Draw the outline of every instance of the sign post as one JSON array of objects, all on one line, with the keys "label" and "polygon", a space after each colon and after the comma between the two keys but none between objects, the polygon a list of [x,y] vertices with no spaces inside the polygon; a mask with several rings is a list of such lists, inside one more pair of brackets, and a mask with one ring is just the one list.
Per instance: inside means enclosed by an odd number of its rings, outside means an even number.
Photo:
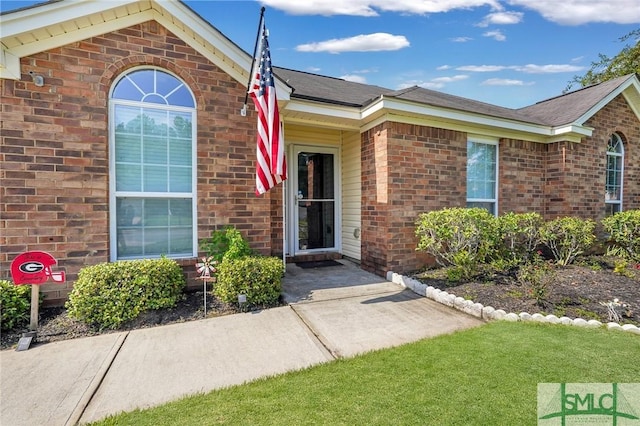
[{"label": "sign post", "polygon": [[[18,350],[26,350],[31,342],[38,327],[39,307],[39,286],[50,279],[57,283],[65,283],[65,274],[63,271],[55,272],[50,268],[58,263],[53,256],[46,252],[40,251],[32,251],[22,253],[15,258],[11,264],[11,274],[14,285],[31,285],[31,301],[30,324],[29,328],[31,332],[21,338],[18,346]],[[26,339],[29,341],[22,341]]]}]

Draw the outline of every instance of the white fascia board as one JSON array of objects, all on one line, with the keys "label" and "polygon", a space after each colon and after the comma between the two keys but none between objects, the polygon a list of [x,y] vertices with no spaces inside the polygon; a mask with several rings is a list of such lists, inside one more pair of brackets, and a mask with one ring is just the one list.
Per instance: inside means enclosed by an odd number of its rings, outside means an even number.
[{"label": "white fascia board", "polygon": [[482,135],[486,137],[501,139],[502,138],[522,140],[544,144],[563,141],[581,143],[583,136],[575,133],[569,133],[553,137],[530,133],[526,134],[517,131],[491,126],[487,126],[475,125],[468,122],[452,121],[431,117],[422,118],[413,116],[402,115],[391,113],[387,113],[369,122],[364,126],[359,129],[362,133],[386,122],[394,122],[447,129],[462,132],[469,134]]},{"label": "white fascia board", "polygon": [[288,102],[284,109],[288,111],[307,114],[338,118],[346,120],[352,120],[358,122],[360,121],[361,117],[360,109],[351,107],[324,104],[308,102],[293,99]]},{"label": "white fascia board", "polygon": [[[194,32],[192,34],[199,35],[206,44],[201,43],[198,38],[191,35],[164,15],[158,21],[164,26],[176,34],[181,34],[184,41],[241,83],[246,84],[252,70],[253,60],[250,56],[213,27],[179,2],[163,2],[158,4],[177,20]],[[279,100],[289,101],[292,89],[276,77],[276,91]],[[221,61],[207,44],[208,44],[228,58],[231,62]]]},{"label": "white fascia board", "polygon": [[108,1],[100,0],[76,0],[72,1],[65,1],[42,5],[21,11],[2,16],[2,37],[11,37],[45,27],[52,24],[81,18],[95,13],[99,13],[122,6],[133,3],[140,3],[140,0],[112,0]]},{"label": "white fascia board", "polygon": [[[609,103],[621,93],[625,93],[629,90],[635,90],[636,94],[640,92],[640,84],[636,76],[632,76],[626,81],[591,108],[574,122],[580,125],[583,124]],[[638,117],[640,118],[638,111],[638,107],[633,108],[632,102],[629,102],[629,93],[625,97]]]},{"label": "white fascia board", "polygon": [[363,119],[377,114],[381,110],[394,112],[398,115],[405,113],[432,118],[438,121],[463,123],[463,126],[467,126],[499,129],[515,133],[541,136],[546,138],[573,133],[580,135],[591,135],[591,130],[587,127],[573,125],[556,128],[547,126],[504,119],[444,108],[382,97],[363,110]]},{"label": "white fascia board", "polygon": [[0,51],[0,79],[10,79],[17,80],[21,79],[20,59],[16,56],[2,48]]}]

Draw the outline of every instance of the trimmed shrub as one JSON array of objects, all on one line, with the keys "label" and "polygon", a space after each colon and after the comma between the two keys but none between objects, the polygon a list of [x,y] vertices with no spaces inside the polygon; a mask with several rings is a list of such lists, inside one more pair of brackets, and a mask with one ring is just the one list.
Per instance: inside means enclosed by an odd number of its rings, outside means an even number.
[{"label": "trimmed shrub", "polygon": [[443,266],[451,265],[460,267],[466,277],[473,275],[479,263],[486,261],[494,252],[498,239],[498,235],[495,217],[486,210],[478,208],[449,208],[420,214],[416,224],[416,235],[419,239],[417,250],[424,251],[434,256],[437,263]]},{"label": "trimmed shrub", "polygon": [[583,253],[592,246],[595,241],[594,228],[595,230],[595,222],[589,219],[582,219],[574,217],[562,217],[546,222],[540,232],[541,242],[549,248],[557,264],[564,266],[573,263],[576,257]]},{"label": "trimmed shrub", "polygon": [[497,256],[501,263],[512,266],[522,265],[532,261],[537,254],[536,249],[541,244],[540,231],[544,224],[544,220],[540,214],[534,212],[530,213],[518,213],[508,212],[497,218],[497,222],[501,243]]},{"label": "trimmed shrub", "polygon": [[0,280],[0,306],[1,330],[10,330],[27,322],[30,317],[30,312],[31,286],[27,285],[23,285],[15,286],[12,282],[5,280]]},{"label": "trimmed shrub", "polygon": [[114,329],[127,321],[134,319],[145,311],[173,307],[182,296],[186,282],[181,268],[175,261],[165,258],[102,263],[81,269],[77,280],[66,304],[69,316],[101,329],[109,328]]},{"label": "trimmed shrub", "polygon": [[282,260],[275,257],[250,256],[237,259],[228,259],[219,264],[217,270],[217,279],[214,289],[214,294],[221,300],[228,303],[237,303],[239,294],[246,295],[248,304],[254,306],[271,305],[277,302],[281,292],[284,267]]},{"label": "trimmed shrub", "polygon": [[625,258],[636,262],[640,262],[640,210],[628,210],[607,217],[602,220],[602,224],[610,236],[610,239],[613,243],[615,247],[622,249]]},{"label": "trimmed shrub", "polygon": [[248,243],[237,229],[229,225],[225,229],[213,231],[211,238],[200,241],[200,248],[206,253],[207,257],[213,257],[214,260],[220,262],[227,259],[236,259],[247,256],[253,255],[253,251],[250,247]]}]

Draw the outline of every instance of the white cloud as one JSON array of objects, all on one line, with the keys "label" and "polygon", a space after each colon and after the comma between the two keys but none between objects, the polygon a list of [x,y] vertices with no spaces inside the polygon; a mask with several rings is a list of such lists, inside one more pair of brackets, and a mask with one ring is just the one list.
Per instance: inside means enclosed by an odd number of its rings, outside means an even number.
[{"label": "white cloud", "polygon": [[571,25],[578,25],[593,22],[609,22],[621,24],[629,24],[640,23],[640,5],[637,0],[617,0],[614,2],[609,0],[508,0],[509,4],[521,6],[534,10],[539,13],[546,19],[560,24]]},{"label": "white cloud", "polygon": [[336,15],[369,16],[378,16],[379,12],[393,12],[415,14],[440,13],[458,9],[469,9],[487,6],[499,11],[502,7],[498,0],[396,0],[392,1],[384,0],[304,0],[261,0],[262,5],[281,10],[294,15],[323,15],[327,16]]},{"label": "white cloud", "polygon": [[584,67],[580,66],[565,64],[549,64],[545,65],[528,64],[524,65],[467,65],[454,68],[459,71],[474,72],[496,72],[504,70],[511,70],[531,74],[545,74],[556,73],[575,72],[584,70]]},{"label": "white cloud", "polygon": [[308,71],[312,73],[317,73],[321,71],[321,68],[317,67],[309,66],[311,67],[307,67],[307,71]]},{"label": "white cloud", "polygon": [[455,69],[461,71],[476,72],[495,72],[500,71],[508,67],[505,66],[496,65],[468,65],[464,66],[458,67]]},{"label": "white cloud", "polygon": [[447,65],[443,65],[436,68],[438,70],[447,70],[451,68],[451,66]]},{"label": "white cloud", "polygon": [[449,83],[464,80],[468,78],[470,76],[466,75],[454,75],[456,76],[444,77],[440,77],[432,79],[431,82],[436,83]]},{"label": "white cloud", "polygon": [[352,37],[340,39],[333,39],[325,41],[299,45],[295,48],[298,52],[327,52],[335,54],[343,52],[360,52],[383,51],[398,50],[410,46],[409,42],[404,36],[385,33],[373,33],[375,34],[360,35]]},{"label": "white cloud", "polygon": [[483,34],[483,36],[488,37],[494,38],[497,41],[504,41],[506,40],[506,36],[499,30],[491,30],[493,31],[488,31]]},{"label": "white cloud", "polygon": [[347,81],[359,83],[366,84],[366,78],[362,76],[354,74],[349,74],[339,77]]},{"label": "white cloud", "polygon": [[451,39],[452,42],[457,42],[462,43],[467,42],[473,40],[471,37],[466,37],[462,36],[464,37],[456,37]]},{"label": "white cloud", "polygon": [[461,81],[466,79],[470,76],[466,75],[454,75],[456,76],[434,78],[430,80],[426,81],[422,80],[409,80],[399,85],[396,89],[399,90],[415,86],[418,86],[429,89],[439,89],[443,88],[446,84]]},{"label": "white cloud", "polygon": [[492,78],[486,80],[481,83],[482,85],[497,86],[527,86],[535,84],[532,82],[525,83],[525,82],[521,80],[505,79],[496,78]]},{"label": "white cloud", "polygon": [[524,13],[520,12],[494,12],[486,16],[482,22],[477,25],[480,27],[486,27],[490,25],[504,25],[517,24],[521,22],[523,17]]},{"label": "white cloud", "polygon": [[579,71],[584,70],[584,67],[580,66],[564,64],[554,64],[542,65],[529,64],[522,66],[512,66],[508,68],[522,72],[532,74],[545,74],[554,73],[575,72]]}]

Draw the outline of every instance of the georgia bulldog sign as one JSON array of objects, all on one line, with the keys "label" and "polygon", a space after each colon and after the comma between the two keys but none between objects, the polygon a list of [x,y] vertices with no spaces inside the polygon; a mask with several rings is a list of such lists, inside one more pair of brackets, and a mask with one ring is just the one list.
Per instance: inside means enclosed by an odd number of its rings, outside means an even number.
[{"label": "georgia bulldog sign", "polygon": [[65,274],[63,271],[53,272],[51,267],[58,263],[53,256],[46,252],[40,251],[31,251],[22,253],[15,258],[11,264],[11,273],[13,281],[15,285],[30,284],[41,284],[47,281],[51,278],[55,283],[63,283],[65,279]]}]

